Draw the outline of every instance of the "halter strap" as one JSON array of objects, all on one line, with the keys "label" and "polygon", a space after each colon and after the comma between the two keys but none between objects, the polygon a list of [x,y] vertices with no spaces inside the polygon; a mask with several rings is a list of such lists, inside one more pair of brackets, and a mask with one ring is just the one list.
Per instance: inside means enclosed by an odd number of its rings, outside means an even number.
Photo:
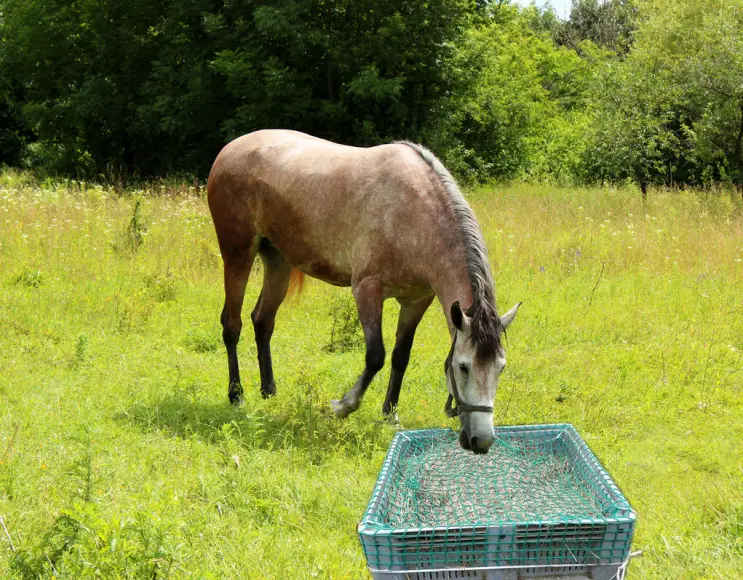
[{"label": "halter strap", "polygon": [[[451,418],[459,415],[464,412],[482,412],[493,413],[494,406],[470,405],[462,402],[461,397],[458,391],[455,374],[453,370],[452,362],[457,336],[456,329],[449,353],[445,361],[445,374],[450,377],[452,388],[452,394],[449,394],[444,408],[446,415]],[[455,402],[455,407],[451,404]]]}]

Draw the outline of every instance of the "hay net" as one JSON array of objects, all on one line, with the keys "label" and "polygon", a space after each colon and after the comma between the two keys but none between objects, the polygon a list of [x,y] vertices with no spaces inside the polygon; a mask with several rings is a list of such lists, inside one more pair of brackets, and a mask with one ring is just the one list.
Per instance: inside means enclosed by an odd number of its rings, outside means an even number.
[{"label": "hay net", "polygon": [[376,523],[392,529],[431,527],[446,525],[499,525],[511,522],[566,522],[611,516],[619,508],[603,490],[598,477],[577,455],[578,451],[564,432],[543,434],[539,437],[529,436],[529,432],[499,433],[487,455],[475,455],[459,446],[457,434],[450,430],[432,430],[424,437],[412,437],[404,441],[390,467],[386,488],[375,514]]}]

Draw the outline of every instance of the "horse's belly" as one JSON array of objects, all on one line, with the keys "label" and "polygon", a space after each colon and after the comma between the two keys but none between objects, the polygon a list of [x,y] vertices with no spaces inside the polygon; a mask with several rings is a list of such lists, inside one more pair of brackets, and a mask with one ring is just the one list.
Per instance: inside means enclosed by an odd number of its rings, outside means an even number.
[{"label": "horse's belly", "polygon": [[346,251],[341,251],[339,256],[329,255],[326,247],[321,247],[315,243],[315,236],[311,234],[303,236],[301,231],[292,228],[282,232],[273,230],[266,236],[273,246],[278,249],[289,263],[303,273],[309,276],[337,286],[351,286],[353,267],[345,257]]},{"label": "horse's belly", "polygon": [[352,278],[351,272],[336,266],[328,262],[317,260],[308,264],[295,265],[295,267],[305,274],[333,285],[343,287],[350,286]]}]

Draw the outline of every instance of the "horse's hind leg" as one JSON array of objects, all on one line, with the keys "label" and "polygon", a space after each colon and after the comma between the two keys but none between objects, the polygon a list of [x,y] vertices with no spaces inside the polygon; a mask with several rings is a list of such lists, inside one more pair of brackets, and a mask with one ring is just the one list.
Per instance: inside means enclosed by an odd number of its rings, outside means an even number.
[{"label": "horse's hind leg", "polygon": [[246,247],[235,250],[222,249],[224,264],[225,303],[221,316],[221,321],[223,328],[223,340],[228,354],[229,380],[228,396],[231,403],[238,405],[242,403],[243,397],[243,390],[241,385],[237,353],[237,345],[242,327],[241,311],[248,279],[257,249],[258,242],[256,238]]},{"label": "horse's hind leg", "polygon": [[364,332],[366,348],[365,368],[362,374],[351,389],[344,396],[341,400],[332,400],[331,404],[337,417],[344,418],[359,407],[362,399],[367,388],[374,377],[384,365],[385,353],[381,329],[383,302],[383,290],[379,281],[373,278],[365,278],[353,286],[353,294],[357,305],[360,321]]},{"label": "horse's hind leg", "polygon": [[273,373],[270,343],[275,324],[275,319],[277,312],[287,293],[292,267],[280,252],[271,246],[264,240],[259,250],[264,267],[264,274],[262,290],[256,305],[251,315],[254,329],[261,380],[261,393],[264,398],[273,396],[276,391]]}]

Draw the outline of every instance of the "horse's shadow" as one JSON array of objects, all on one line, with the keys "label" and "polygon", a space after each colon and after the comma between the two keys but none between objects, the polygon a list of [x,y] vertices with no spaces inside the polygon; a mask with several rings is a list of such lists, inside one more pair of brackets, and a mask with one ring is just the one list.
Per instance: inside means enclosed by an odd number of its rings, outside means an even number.
[{"label": "horse's shadow", "polygon": [[119,420],[147,431],[153,431],[162,435],[186,439],[194,439],[214,445],[236,445],[247,448],[274,450],[288,449],[306,454],[309,461],[320,464],[328,456],[340,453],[369,456],[387,447],[394,432],[394,427],[383,421],[360,417],[344,420],[335,419],[328,405],[320,405],[317,401],[294,400],[278,409],[277,401],[248,402],[239,408],[228,404],[201,401],[178,394],[150,403],[135,403],[117,416]]}]

